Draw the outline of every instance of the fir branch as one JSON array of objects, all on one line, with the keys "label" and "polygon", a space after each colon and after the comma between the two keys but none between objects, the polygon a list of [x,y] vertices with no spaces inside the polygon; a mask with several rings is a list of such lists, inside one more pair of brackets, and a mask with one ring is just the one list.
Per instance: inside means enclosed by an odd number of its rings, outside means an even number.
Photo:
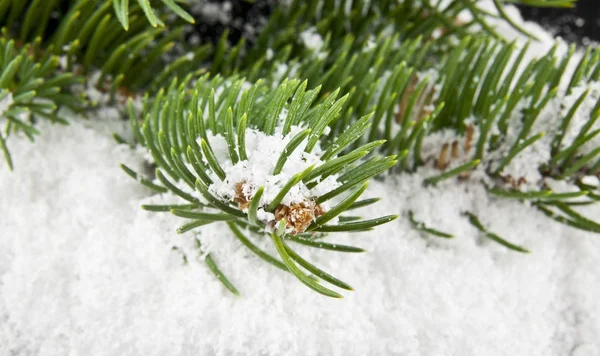
[{"label": "fir branch", "polygon": [[[246,226],[256,235],[271,236],[288,270],[313,289],[330,296],[340,296],[320,286],[296,267],[294,261],[325,280],[340,286],[346,285],[315,267],[289,249],[282,240],[289,240],[314,247],[347,252],[360,252],[362,249],[306,239],[293,236],[308,231],[346,231],[365,230],[393,220],[395,216],[369,220],[344,220],[335,225],[324,225],[347,210],[373,203],[373,199],[354,204],[366,189],[366,182],[371,178],[382,173],[395,163],[394,157],[381,158],[375,157],[361,163],[362,159],[382,143],[367,144],[349,156],[353,159],[344,161],[345,155],[332,147],[339,143],[346,145],[358,139],[365,130],[361,129],[352,130],[336,140],[328,136],[323,139],[321,134],[329,124],[339,117],[346,97],[339,99],[332,95],[308,109],[315,99],[309,90],[297,80],[285,82],[270,92],[260,82],[240,94],[240,81],[211,79],[205,76],[197,80],[192,91],[188,90],[186,81],[179,84],[174,81],[141,111],[146,113],[139,134],[159,165],[156,175],[163,187],[192,204],[174,205],[170,213],[192,221],[179,228],[180,233],[218,221],[227,221],[234,235],[253,252],[266,261],[281,268],[281,264],[260,250],[243,235],[236,225]],[[245,180],[231,182],[236,186],[234,195],[223,195],[213,189],[214,184],[225,184],[235,178],[229,176],[225,167],[249,164],[253,151],[240,156],[240,146],[245,145],[245,139],[238,136],[252,132],[253,137],[260,134],[273,137],[276,127],[286,122],[294,122],[287,125],[290,129],[298,125],[314,129],[299,129],[280,150],[272,163],[274,168],[270,172],[275,178],[283,171],[296,170],[265,200],[265,181],[248,197],[244,192]],[[333,174],[339,183],[326,192],[291,204],[283,202],[293,187],[312,190]],[[304,154],[314,154],[318,162],[303,168],[284,165],[294,151]],[[357,186],[361,186],[335,206],[326,210],[318,204]],[[224,141],[225,152],[218,151],[216,140],[219,136]],[[156,211],[165,211],[170,205],[149,208]],[[140,180],[149,187],[158,186],[147,179]],[[127,170],[132,177],[140,179],[135,172]],[[367,127],[363,117],[359,127]],[[206,212],[205,201],[212,209]],[[293,105],[303,110],[290,110]],[[347,162],[359,162],[355,167]],[[264,218],[270,212],[274,218]],[[278,236],[272,232],[276,227]],[[287,117],[280,119],[283,112]]]},{"label": "fir branch", "polygon": [[0,146],[9,167],[12,171],[13,163],[6,142],[10,135],[17,133],[24,133],[32,142],[38,133],[33,123],[39,118],[48,120],[56,123],[67,124],[67,122],[56,115],[59,107],[63,106],[75,111],[81,111],[85,104],[84,98],[72,92],[71,88],[75,85],[83,82],[83,78],[70,72],[63,72],[60,68],[59,57],[43,52],[40,47],[40,40],[17,49],[16,41],[7,38],[7,33],[3,30],[0,41],[0,99],[2,110],[0,114],[0,121],[4,128],[0,135]]},{"label": "fir branch", "polygon": [[[0,27],[5,26],[10,34],[25,43],[34,41],[41,37],[43,49],[62,57],[68,70],[89,71],[100,69],[102,74],[96,84],[102,90],[109,91],[113,94],[120,89],[125,93],[133,91],[159,88],[167,80],[177,75],[185,75],[191,73],[199,73],[208,67],[206,60],[213,55],[212,45],[208,44],[191,48],[187,52],[174,48],[176,43],[184,43],[184,27],[167,19],[169,11],[174,11],[192,23],[194,19],[180,11],[181,7],[173,0],[162,0],[163,4],[157,13],[151,9],[148,0],[104,0],[99,2],[90,0],[4,0],[5,11],[0,6]],[[48,25],[52,15],[59,13],[62,20],[56,28]],[[166,63],[164,58],[167,54],[178,59]],[[151,18],[153,26],[148,26]],[[164,27],[165,23],[173,26]]]}]

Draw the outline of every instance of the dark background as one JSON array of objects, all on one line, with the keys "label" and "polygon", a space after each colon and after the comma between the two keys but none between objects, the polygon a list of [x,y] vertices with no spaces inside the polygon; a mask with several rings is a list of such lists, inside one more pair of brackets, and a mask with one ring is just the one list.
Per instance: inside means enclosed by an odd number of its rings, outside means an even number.
[{"label": "dark background", "polygon": [[[582,45],[588,45],[594,42],[600,42],[600,0],[579,0],[574,8],[540,8],[524,6],[518,6],[524,18],[528,20],[537,22],[556,36],[560,36],[568,42],[576,42]],[[273,9],[282,0],[195,0],[215,4],[222,4],[226,2],[230,4],[228,11],[232,21],[226,24],[221,24],[211,16],[204,18],[202,14],[198,14],[202,20],[195,25],[195,33],[204,41],[216,43],[225,29],[229,29],[229,40],[234,44],[244,35],[251,43],[256,33],[248,31],[248,27],[258,29],[266,22]]]},{"label": "dark background", "polygon": [[524,18],[530,20],[538,22],[556,36],[560,36],[566,40],[572,42],[577,42],[584,45],[589,45],[591,41],[600,42],[600,0],[580,0],[576,3],[576,7],[571,9],[556,9],[538,8],[519,6],[519,7]]}]

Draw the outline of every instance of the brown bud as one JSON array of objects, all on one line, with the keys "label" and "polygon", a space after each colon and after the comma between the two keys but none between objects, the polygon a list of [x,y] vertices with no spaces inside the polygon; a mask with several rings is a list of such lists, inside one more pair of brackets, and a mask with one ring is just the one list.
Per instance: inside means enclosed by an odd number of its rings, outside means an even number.
[{"label": "brown bud", "polygon": [[472,147],[474,135],[474,129],[473,125],[468,125],[466,129],[466,133],[465,137],[464,148],[465,153],[469,153]]},{"label": "brown bud", "polygon": [[454,158],[458,158],[459,156],[459,142],[455,140],[455,141],[452,142],[451,151],[451,157]]},{"label": "brown bud", "polygon": [[239,208],[243,210],[248,208],[250,203],[250,199],[244,194],[243,190],[245,182],[245,181],[236,184],[235,189],[235,193],[234,200],[238,205]]},{"label": "brown bud", "polygon": [[449,145],[448,143],[444,143],[441,150],[439,158],[436,163],[436,168],[439,170],[445,170],[447,167],[449,163],[448,158],[448,153]]}]

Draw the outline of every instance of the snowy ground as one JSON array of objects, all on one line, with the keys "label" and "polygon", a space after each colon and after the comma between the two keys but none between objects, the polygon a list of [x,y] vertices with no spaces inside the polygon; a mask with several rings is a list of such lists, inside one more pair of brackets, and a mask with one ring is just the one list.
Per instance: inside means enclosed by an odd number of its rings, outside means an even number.
[{"label": "snowy ground", "polygon": [[[288,275],[257,259],[232,236],[224,225],[216,224],[200,229],[203,243],[243,296],[233,298],[215,278],[192,249],[193,234],[177,235],[174,229],[181,224],[180,218],[140,210],[140,204],[160,200],[123,173],[117,165],[122,162],[134,167],[142,165],[142,154],[114,142],[106,128],[89,121],[75,120],[67,127],[40,124],[42,134],[34,145],[21,138],[8,141],[17,168],[11,173],[0,163],[0,355],[11,355],[451,355],[600,355],[600,271],[597,267],[600,256],[600,236],[577,231],[550,220],[523,203],[492,198],[477,184],[448,181],[435,188],[422,188],[422,176],[405,175],[372,182],[365,195],[383,197],[381,202],[362,214],[367,217],[399,213],[410,207],[418,220],[457,236],[452,241],[424,236],[412,229],[405,216],[370,233],[331,236],[331,240],[365,247],[366,254],[348,254],[296,248],[304,256],[352,285],[357,290],[336,301],[316,294]],[[522,255],[485,240],[460,213],[466,210],[476,213],[490,230],[533,251]],[[180,250],[186,251],[189,263],[184,266]],[[597,207],[586,216],[600,216]]]},{"label": "snowy ground", "polygon": [[[201,230],[215,258],[243,294],[233,298],[200,262],[191,257],[189,265],[182,265],[180,254],[170,248],[186,239],[173,231],[180,222],[175,217],[142,211],[139,207],[149,193],[120,171],[116,162],[139,163],[142,159],[125,146],[117,146],[108,135],[79,121],[68,127],[41,125],[43,134],[35,145],[13,139],[11,148],[18,168],[12,173],[0,167],[0,247],[0,355],[197,355],[268,354],[379,355],[383,354],[438,355],[599,355],[600,311],[599,298],[600,272],[596,266],[600,255],[599,237],[576,231],[553,222],[523,204],[504,200],[490,202],[480,188],[452,183],[433,189],[414,189],[417,176],[372,183],[367,194],[384,198],[367,216],[395,213],[404,206],[422,207],[416,216],[436,227],[446,227],[458,237],[448,241],[422,236],[411,229],[404,218],[369,233],[333,238],[365,247],[369,252],[355,255],[299,250],[357,288],[340,301],[319,296],[287,275],[255,258],[228,233],[225,226],[215,225]],[[534,251],[528,256],[482,241],[476,230],[459,215],[462,207],[477,212],[491,229]]]}]

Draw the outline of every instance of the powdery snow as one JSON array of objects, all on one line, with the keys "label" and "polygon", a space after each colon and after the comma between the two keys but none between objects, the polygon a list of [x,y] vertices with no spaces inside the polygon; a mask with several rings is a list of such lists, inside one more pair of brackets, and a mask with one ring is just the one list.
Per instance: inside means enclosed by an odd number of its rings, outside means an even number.
[{"label": "powdery snow", "polygon": [[[246,149],[249,160],[239,161],[234,165],[229,157],[225,139],[222,135],[208,137],[214,148],[215,153],[226,175],[226,179],[222,182],[215,173],[211,173],[211,177],[214,183],[208,189],[224,199],[232,200],[236,195],[236,185],[243,183],[243,192],[246,197],[251,198],[261,186],[264,186],[264,192],[259,206],[269,205],[287,182],[295,175],[312,166],[316,168],[324,163],[319,158],[323,153],[319,147],[309,153],[304,152],[307,142],[306,138],[294,151],[289,154],[280,174],[273,175],[273,170],[282,152],[291,139],[304,129],[295,125],[287,136],[283,136],[280,131],[272,135],[267,135],[260,131],[253,129],[248,129],[246,133]],[[336,188],[340,185],[337,181],[338,175],[331,175],[310,190],[301,182],[293,187],[280,204],[289,205],[306,201],[324,194]]]},{"label": "powdery snow", "polygon": [[0,93],[0,117],[8,110],[13,103],[13,97],[11,92],[2,92],[4,93]]},{"label": "powdery snow", "polygon": [[[382,201],[364,214],[367,218],[414,209],[416,219],[457,236],[449,241],[420,235],[402,218],[368,233],[330,236],[331,241],[362,246],[369,251],[363,254],[342,254],[294,246],[301,254],[356,287],[344,300],[332,300],[316,294],[289,276],[258,259],[239,243],[221,223],[202,227],[198,238],[243,295],[233,298],[196,257],[192,232],[179,237],[174,230],[183,220],[169,215],[142,211],[139,204],[172,201],[172,196],[153,196],[119,170],[118,161],[140,168],[142,157],[79,120],[67,127],[40,124],[43,133],[34,146],[23,139],[9,141],[16,162],[36,162],[30,165],[20,164],[12,174],[0,167],[0,247],[0,354],[37,355],[186,355],[210,354],[331,355],[425,354],[496,355],[598,355],[600,273],[596,267],[600,252],[598,237],[554,223],[521,202],[490,198],[479,185],[444,182],[438,187],[422,188],[420,175],[389,178],[385,184],[374,180],[365,195],[383,197]],[[489,229],[532,250],[530,255],[517,254],[483,239],[460,213],[465,210],[473,211]],[[180,251],[186,252],[189,263],[183,266]],[[260,245],[275,253],[266,240]]]},{"label": "powdery snow", "polygon": [[[8,111],[13,104],[14,103],[12,93],[8,91],[4,90],[0,93],[0,127],[5,127],[7,119],[4,115],[5,112]],[[4,135],[4,133],[0,134],[0,135]]]}]

